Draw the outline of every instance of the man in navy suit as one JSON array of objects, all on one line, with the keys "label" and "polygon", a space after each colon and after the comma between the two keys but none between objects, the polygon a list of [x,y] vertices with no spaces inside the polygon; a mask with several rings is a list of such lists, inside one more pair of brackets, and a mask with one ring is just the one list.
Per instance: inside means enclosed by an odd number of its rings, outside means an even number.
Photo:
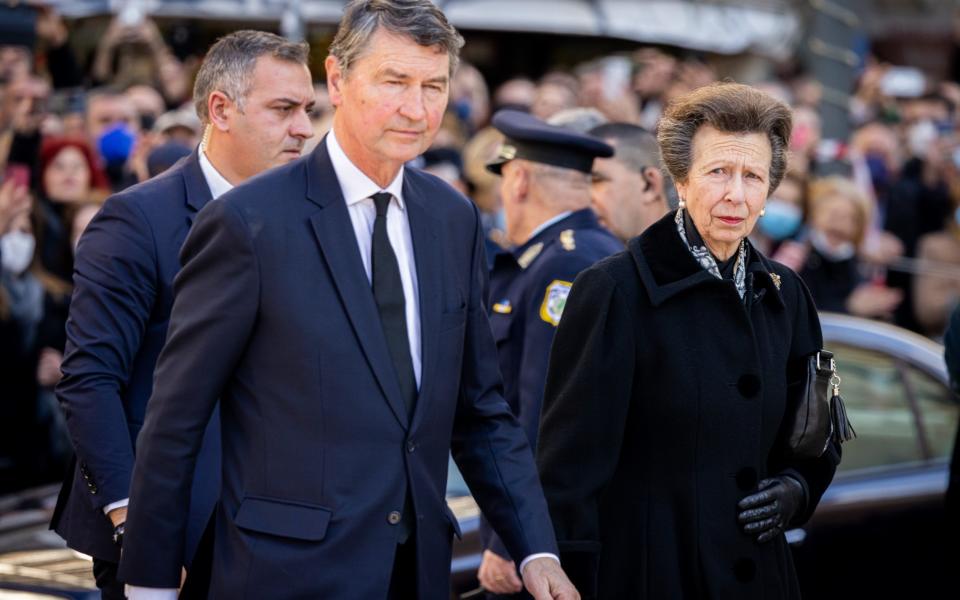
[{"label": "man in navy suit", "polygon": [[448,599],[452,538],[459,526],[444,500],[450,450],[481,507],[513,556],[521,557],[522,578],[535,598],[579,598],[559,565],[552,528],[527,438],[502,397],[497,356],[485,310],[486,262],[478,209],[442,181],[403,165],[429,147],[441,121],[462,39],[431,0],[355,0],[349,3],[325,64],[331,100],[336,108],[332,131],[310,156],[255,178],[204,208],[185,243],[167,343],[158,362],[156,384],[139,444],[121,572],[131,599],[174,597],[186,523],[182,511],[205,425],[220,398],[224,480],[216,515],[210,598]]},{"label": "man in navy suit", "polygon": [[[51,526],[75,549],[93,556],[93,571],[104,598],[123,598],[123,587],[116,576],[125,524],[135,445],[153,386],[155,363],[165,340],[173,299],[172,282],[181,265],[177,256],[198,211],[211,200],[260,171],[295,160],[312,131],[307,113],[314,100],[305,44],[294,44],[270,33],[241,30],[222,39],[211,48],[198,74],[193,100],[208,131],[200,148],[163,174],[110,198],[82,237],[78,247],[62,380],[56,391],[64,409],[77,458],[75,472],[65,481]],[[201,535],[213,512],[220,485],[220,448],[218,419],[198,424],[198,435],[206,434],[197,462],[194,484],[177,508],[187,529],[177,567],[190,565]]]}]

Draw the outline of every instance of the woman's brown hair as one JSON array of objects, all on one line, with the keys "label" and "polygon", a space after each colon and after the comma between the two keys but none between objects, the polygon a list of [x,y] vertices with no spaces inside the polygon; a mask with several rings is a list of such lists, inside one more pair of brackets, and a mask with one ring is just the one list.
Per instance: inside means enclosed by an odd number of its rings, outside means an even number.
[{"label": "woman's brown hair", "polygon": [[768,194],[773,192],[786,172],[788,144],[792,127],[792,115],[789,107],[773,97],[750,86],[729,82],[720,82],[704,86],[674,100],[666,109],[657,127],[657,137],[664,165],[676,182],[686,182],[693,158],[692,153],[693,138],[702,125],[709,125],[722,132],[738,134],[743,133],[762,133],[768,137],[772,151]]}]

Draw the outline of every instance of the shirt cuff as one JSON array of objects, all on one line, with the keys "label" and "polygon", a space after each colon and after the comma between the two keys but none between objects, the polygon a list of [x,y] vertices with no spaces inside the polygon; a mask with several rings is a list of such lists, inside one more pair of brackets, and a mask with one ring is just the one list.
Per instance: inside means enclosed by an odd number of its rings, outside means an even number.
[{"label": "shirt cuff", "polygon": [[540,558],[550,558],[560,563],[559,557],[551,553],[536,553],[526,557],[520,564],[519,571],[522,577],[524,569],[529,562],[535,559]]},{"label": "shirt cuff", "polygon": [[111,503],[103,507],[103,511],[106,516],[113,510],[120,508],[124,508],[128,506],[129,502],[129,497],[121,500]]},{"label": "shirt cuff", "polygon": [[174,588],[156,588],[142,587],[130,585],[125,585],[125,593],[128,600],[177,600],[178,589]]}]

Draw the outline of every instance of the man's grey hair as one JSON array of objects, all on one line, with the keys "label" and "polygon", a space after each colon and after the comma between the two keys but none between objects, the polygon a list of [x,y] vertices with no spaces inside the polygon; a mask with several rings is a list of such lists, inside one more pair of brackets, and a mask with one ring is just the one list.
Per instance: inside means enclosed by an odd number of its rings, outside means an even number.
[{"label": "man's grey hair", "polygon": [[264,55],[281,60],[308,66],[309,46],[306,42],[292,42],[272,33],[253,30],[241,30],[229,34],[217,40],[207,53],[197,75],[194,87],[193,98],[197,114],[203,124],[209,123],[208,104],[209,95],[215,91],[220,91],[237,104],[240,111],[252,85],[252,77],[257,59]]},{"label": "man's grey hair", "polygon": [[464,44],[463,38],[447,20],[443,12],[430,0],[351,0],[345,7],[344,14],[334,39],[329,49],[329,54],[337,58],[340,69],[345,75],[366,50],[373,35],[381,28],[390,33],[406,37],[425,47],[438,46],[448,54],[451,78],[459,63],[459,53]]},{"label": "man's grey hair", "polygon": [[597,127],[606,123],[609,121],[605,115],[597,109],[592,107],[577,107],[561,110],[548,118],[547,123],[553,125],[563,127],[584,134]]}]

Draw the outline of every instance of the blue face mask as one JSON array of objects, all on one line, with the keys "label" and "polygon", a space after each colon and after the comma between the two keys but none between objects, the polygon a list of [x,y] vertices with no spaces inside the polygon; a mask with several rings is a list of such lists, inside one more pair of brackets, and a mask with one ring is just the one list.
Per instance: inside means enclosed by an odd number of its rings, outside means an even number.
[{"label": "blue face mask", "polygon": [[757,222],[762,233],[775,240],[780,241],[788,238],[798,231],[802,222],[802,211],[794,205],[772,197],[765,206],[765,215]]},{"label": "blue face mask", "polygon": [[98,140],[98,148],[101,155],[108,166],[123,165],[131,154],[137,136],[123,124],[119,124],[109,128],[102,133]]}]

